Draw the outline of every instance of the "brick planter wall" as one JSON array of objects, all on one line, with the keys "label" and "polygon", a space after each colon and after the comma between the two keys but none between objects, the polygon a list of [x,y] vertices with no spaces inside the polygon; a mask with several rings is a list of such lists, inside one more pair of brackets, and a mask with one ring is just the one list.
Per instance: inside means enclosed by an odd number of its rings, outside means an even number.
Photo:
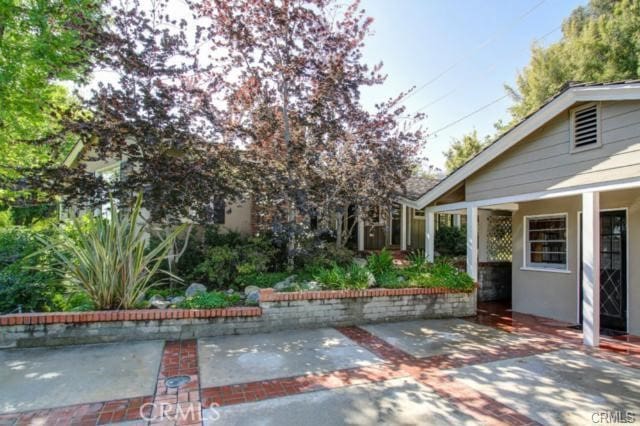
[{"label": "brick planter wall", "polygon": [[476,291],[467,293],[441,289],[374,289],[358,291],[327,291],[284,293],[277,293],[270,289],[261,290],[259,307],[241,307],[225,309],[195,310],[170,309],[166,310],[106,311],[101,312],[20,314],[0,316],[0,347],[27,347],[109,342],[135,340],[169,339],[173,340],[236,334],[248,334],[298,328],[312,328],[425,318],[445,318],[471,316],[476,314]]}]

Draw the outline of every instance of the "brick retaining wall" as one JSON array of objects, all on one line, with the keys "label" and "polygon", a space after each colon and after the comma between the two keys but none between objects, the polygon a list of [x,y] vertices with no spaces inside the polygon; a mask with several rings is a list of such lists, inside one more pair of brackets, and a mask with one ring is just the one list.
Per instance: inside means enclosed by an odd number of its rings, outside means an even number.
[{"label": "brick retaining wall", "polygon": [[312,328],[425,318],[445,318],[471,316],[476,314],[476,292],[456,292],[446,289],[419,289],[374,289],[358,291],[329,291],[278,293],[270,289],[261,290],[260,307],[242,307],[225,309],[191,310],[173,309],[161,310],[107,311],[102,312],[17,314],[0,316],[0,347],[24,347],[95,343],[134,340],[169,339],[173,340],[236,334],[248,334],[298,328]]}]

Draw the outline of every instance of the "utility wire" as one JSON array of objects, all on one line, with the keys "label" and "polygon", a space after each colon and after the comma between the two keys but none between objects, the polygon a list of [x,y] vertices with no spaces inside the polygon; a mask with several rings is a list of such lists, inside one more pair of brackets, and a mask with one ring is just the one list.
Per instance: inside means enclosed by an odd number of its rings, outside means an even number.
[{"label": "utility wire", "polygon": [[456,61],[441,72],[416,89],[410,92],[400,100],[405,101],[418,92],[422,90],[441,78],[459,65],[467,60],[480,50],[485,48],[492,43],[499,39],[499,37],[511,31],[516,25],[518,23],[532,13],[543,4],[547,1],[545,0],[541,0],[532,7],[512,21],[507,27],[502,30],[495,32],[486,40],[467,53],[467,54]]},{"label": "utility wire", "polygon": [[[447,98],[458,91],[461,88],[458,85],[457,87],[449,91],[443,95],[418,108],[415,112],[416,113],[422,112],[424,109],[428,108],[441,101]],[[561,26],[558,26],[541,36],[533,40],[532,43],[540,42],[561,28]],[[497,67],[496,62],[486,69],[486,71],[482,74],[482,78],[487,75]],[[477,79],[474,80],[477,81]]]},{"label": "utility wire", "polygon": [[463,116],[453,121],[431,133],[430,136],[437,136],[438,133],[466,119],[488,108],[506,98],[510,95],[506,94],[494,100]]}]

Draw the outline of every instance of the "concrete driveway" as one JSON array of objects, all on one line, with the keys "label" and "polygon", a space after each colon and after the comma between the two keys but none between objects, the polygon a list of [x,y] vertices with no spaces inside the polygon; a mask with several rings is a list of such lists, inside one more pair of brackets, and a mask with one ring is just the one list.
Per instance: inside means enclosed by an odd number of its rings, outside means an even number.
[{"label": "concrete driveway", "polygon": [[[640,363],[635,356],[606,350],[588,351],[574,342],[542,333],[510,333],[475,322],[460,319],[414,321],[342,328],[294,331],[248,336],[234,336],[175,342],[155,341],[54,348],[0,350],[0,424],[156,424],[258,425],[489,424],[601,424],[622,419],[640,421]],[[173,388],[170,378],[182,375],[184,382]]]}]

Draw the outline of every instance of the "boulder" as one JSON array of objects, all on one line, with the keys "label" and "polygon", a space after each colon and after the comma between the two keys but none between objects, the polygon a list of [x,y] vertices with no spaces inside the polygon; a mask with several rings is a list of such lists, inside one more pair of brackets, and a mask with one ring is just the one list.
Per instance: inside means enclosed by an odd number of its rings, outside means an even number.
[{"label": "boulder", "polygon": [[207,292],[207,288],[203,284],[197,283],[191,283],[187,289],[185,293],[185,297],[190,297],[194,296],[199,293],[205,293]]},{"label": "boulder", "polygon": [[165,309],[171,305],[171,303],[170,301],[162,300],[151,300],[150,303],[150,305],[158,309]]},{"label": "boulder", "polygon": [[291,275],[284,280],[279,282],[274,285],[274,290],[279,291],[287,289],[293,286],[296,277],[295,275]]},{"label": "boulder", "polygon": [[256,286],[252,285],[250,285],[244,288],[244,294],[248,296],[251,293],[260,291],[260,288]]},{"label": "boulder", "polygon": [[158,301],[165,301],[164,297],[158,294],[154,295],[149,299],[150,304],[151,303]]},{"label": "boulder", "polygon": [[246,299],[246,303],[250,305],[258,305],[259,303],[260,294],[259,291],[254,291],[249,293],[248,292]]},{"label": "boulder", "polygon": [[366,267],[367,265],[367,260],[363,258],[355,257],[353,259],[353,263],[361,267]]},{"label": "boulder", "polygon": [[185,299],[185,297],[181,296],[176,296],[169,299],[169,300],[172,305],[176,305],[184,301]]}]

